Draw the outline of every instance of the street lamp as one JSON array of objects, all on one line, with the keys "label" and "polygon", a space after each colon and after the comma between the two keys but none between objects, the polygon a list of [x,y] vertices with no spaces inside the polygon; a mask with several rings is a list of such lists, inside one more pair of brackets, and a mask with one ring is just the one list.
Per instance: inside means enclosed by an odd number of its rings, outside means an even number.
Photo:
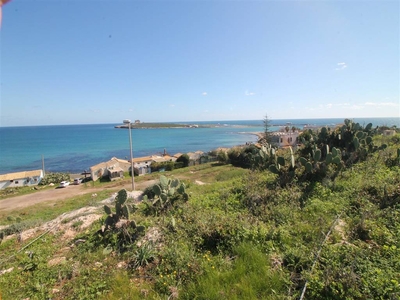
[{"label": "street lamp", "polygon": [[134,176],[134,166],[133,157],[132,144],[131,127],[131,121],[128,119],[126,119],[122,121],[124,124],[128,124],[129,133],[130,151],[131,167],[132,185],[132,191],[136,190],[135,189]]}]

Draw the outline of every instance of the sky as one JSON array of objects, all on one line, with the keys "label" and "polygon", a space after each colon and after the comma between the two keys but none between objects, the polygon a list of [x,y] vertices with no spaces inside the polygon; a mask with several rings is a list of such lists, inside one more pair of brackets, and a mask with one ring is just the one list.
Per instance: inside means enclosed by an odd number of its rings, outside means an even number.
[{"label": "sky", "polygon": [[119,123],[124,119],[139,120],[146,122],[241,120],[261,120],[267,115],[269,119],[399,117],[400,117],[400,46],[399,1],[211,1],[174,1],[36,0],[13,0],[3,7],[3,17],[0,32],[1,66],[0,79],[0,126]]}]

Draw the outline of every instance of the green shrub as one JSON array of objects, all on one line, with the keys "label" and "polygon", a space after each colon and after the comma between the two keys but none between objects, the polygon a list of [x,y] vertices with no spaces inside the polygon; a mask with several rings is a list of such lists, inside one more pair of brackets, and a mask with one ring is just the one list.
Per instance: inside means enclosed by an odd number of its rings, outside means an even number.
[{"label": "green shrub", "polygon": [[56,184],[60,183],[62,181],[70,181],[70,174],[66,173],[47,173],[44,178],[43,178],[39,184],[40,185],[47,185],[51,183]]},{"label": "green shrub", "polygon": [[188,167],[189,165],[190,159],[188,155],[186,154],[182,154],[181,157],[180,155],[176,161],[176,162],[180,163],[179,162],[183,164],[183,167]]}]

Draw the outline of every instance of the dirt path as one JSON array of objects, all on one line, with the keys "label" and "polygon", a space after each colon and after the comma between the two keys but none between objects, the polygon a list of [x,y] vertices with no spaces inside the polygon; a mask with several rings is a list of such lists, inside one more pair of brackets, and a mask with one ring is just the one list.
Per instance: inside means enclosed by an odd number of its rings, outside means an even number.
[{"label": "dirt path", "polygon": [[[28,207],[40,203],[59,200],[62,200],[90,193],[94,194],[105,189],[116,189],[116,190],[124,188],[131,191],[131,184],[124,184],[126,185],[111,186],[93,187],[89,187],[82,185],[71,185],[65,188],[57,188],[49,189],[42,191],[38,191],[31,194],[24,195],[7,198],[0,201],[0,211],[4,211],[18,209]],[[150,185],[154,184],[156,180],[152,180],[144,182],[138,183],[137,182],[136,187],[137,190],[141,190]]]}]

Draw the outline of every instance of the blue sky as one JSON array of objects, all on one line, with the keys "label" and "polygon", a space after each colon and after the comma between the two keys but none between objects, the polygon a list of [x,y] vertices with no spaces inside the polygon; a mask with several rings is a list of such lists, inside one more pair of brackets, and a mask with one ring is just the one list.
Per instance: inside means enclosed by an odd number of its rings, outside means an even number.
[{"label": "blue sky", "polygon": [[127,118],[150,122],[262,119],[267,113],[270,119],[384,117],[400,117],[399,94],[400,79],[399,42],[399,1],[130,1],[107,1],[13,0],[3,7],[3,17],[1,31],[1,91],[0,126],[105,123],[117,123]]}]

